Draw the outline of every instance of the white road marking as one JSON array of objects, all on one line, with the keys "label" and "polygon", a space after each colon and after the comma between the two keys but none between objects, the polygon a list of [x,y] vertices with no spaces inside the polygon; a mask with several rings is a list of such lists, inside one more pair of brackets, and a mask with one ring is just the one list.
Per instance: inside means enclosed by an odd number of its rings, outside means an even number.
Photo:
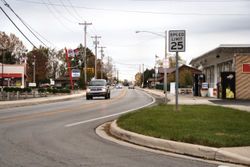
[{"label": "white road marking", "polygon": [[155,104],[155,98],[152,96],[144,92],[142,93],[144,93],[148,96],[154,100],[148,104],[145,105],[137,108],[132,109],[118,113],[105,116],[101,117],[99,117],[83,121],[73,123],[65,125],[65,127],[71,127],[76,126],[78,125],[87,123],[92,122],[103,119],[112,117],[124,114],[130,112],[141,109],[142,108],[152,105],[154,102]]}]

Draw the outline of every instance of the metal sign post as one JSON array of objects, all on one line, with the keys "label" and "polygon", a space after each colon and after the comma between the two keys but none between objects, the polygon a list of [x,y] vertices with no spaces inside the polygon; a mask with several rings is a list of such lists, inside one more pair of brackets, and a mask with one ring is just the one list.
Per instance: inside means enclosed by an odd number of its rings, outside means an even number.
[{"label": "metal sign post", "polygon": [[178,111],[178,93],[179,73],[179,69],[178,58],[179,60],[178,52],[185,52],[185,45],[186,35],[185,30],[170,30],[169,33],[169,52],[176,52],[176,82],[175,86],[176,104],[176,111]]}]

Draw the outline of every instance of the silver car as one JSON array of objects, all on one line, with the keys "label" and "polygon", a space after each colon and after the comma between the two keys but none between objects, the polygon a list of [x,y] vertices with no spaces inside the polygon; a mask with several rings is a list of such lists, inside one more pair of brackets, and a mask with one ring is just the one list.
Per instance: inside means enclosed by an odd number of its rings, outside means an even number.
[{"label": "silver car", "polygon": [[94,98],[92,97],[104,97],[105,99],[109,99],[110,97],[110,89],[108,85],[107,84],[106,80],[102,79],[93,79],[95,80],[91,80],[87,88],[86,93],[86,98],[87,100],[92,99]]}]

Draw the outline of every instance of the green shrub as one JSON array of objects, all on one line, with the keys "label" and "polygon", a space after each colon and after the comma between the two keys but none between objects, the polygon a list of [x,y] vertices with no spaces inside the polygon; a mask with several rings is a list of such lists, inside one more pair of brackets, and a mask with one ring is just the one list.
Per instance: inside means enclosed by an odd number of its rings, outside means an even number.
[{"label": "green shrub", "polygon": [[52,90],[54,89],[48,88],[47,91],[48,93],[52,93]]},{"label": "green shrub", "polygon": [[15,88],[11,87],[5,87],[4,90],[6,92],[14,92],[15,90]]},{"label": "green shrub", "polygon": [[40,93],[44,93],[46,90],[43,88],[39,88],[38,91]]},{"label": "green shrub", "polygon": [[31,93],[30,92],[33,90],[31,88],[27,87],[22,90],[25,92]]},{"label": "green shrub", "polygon": [[70,89],[61,89],[61,93],[70,93]]},{"label": "green shrub", "polygon": [[56,89],[52,89],[52,93],[55,94],[60,92]]}]

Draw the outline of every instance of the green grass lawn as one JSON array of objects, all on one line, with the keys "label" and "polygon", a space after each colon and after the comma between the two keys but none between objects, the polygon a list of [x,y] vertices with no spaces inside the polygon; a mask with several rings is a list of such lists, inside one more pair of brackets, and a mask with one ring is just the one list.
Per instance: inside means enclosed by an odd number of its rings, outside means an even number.
[{"label": "green grass lawn", "polygon": [[121,116],[117,122],[121,128],[138,133],[159,138],[190,143],[203,145],[217,147],[250,146],[250,113],[238,110],[218,106],[200,105],[179,105],[180,112],[174,112],[175,105],[160,105],[149,108],[142,109],[138,111]]}]

